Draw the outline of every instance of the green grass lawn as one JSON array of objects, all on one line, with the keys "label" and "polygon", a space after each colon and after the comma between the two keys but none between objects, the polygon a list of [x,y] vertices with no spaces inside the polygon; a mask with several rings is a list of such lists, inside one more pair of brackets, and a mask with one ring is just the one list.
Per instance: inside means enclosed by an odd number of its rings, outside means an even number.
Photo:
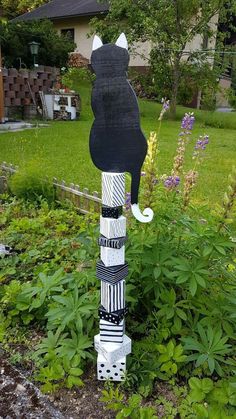
[{"label": "green grass lawn", "polygon": [[[4,161],[18,165],[22,167],[31,163],[40,166],[42,174],[78,184],[83,188],[88,187],[91,191],[96,190],[100,191],[100,173],[93,165],[90,158],[88,144],[89,133],[93,118],[90,106],[90,89],[83,81],[79,88],[82,98],[82,111],[81,120],[74,122],[52,122],[48,128],[39,128],[15,133],[11,132],[0,135],[0,162]],[[188,147],[185,169],[191,168],[192,162],[191,158],[195,141],[198,135],[206,133],[210,136],[210,143],[207,148],[206,157],[200,169],[200,175],[194,199],[208,202],[213,205],[221,201],[227,182],[227,178],[236,159],[236,114],[226,114],[196,111],[196,122],[190,143]],[[160,153],[158,159],[159,174],[170,174],[177,145],[177,137],[180,130],[180,121],[186,109],[178,106],[176,121],[164,119],[159,142]],[[157,120],[160,110],[160,105],[153,102],[141,100],[140,105],[143,132],[148,136],[149,132],[157,129]]]}]

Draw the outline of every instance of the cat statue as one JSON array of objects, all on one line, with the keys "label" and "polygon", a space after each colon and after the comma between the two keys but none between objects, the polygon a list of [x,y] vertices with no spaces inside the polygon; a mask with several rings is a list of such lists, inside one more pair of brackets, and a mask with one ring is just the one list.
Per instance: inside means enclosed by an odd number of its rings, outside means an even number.
[{"label": "cat statue", "polygon": [[104,172],[122,173],[128,171],[131,175],[131,207],[134,217],[139,221],[144,223],[152,221],[153,216],[153,212],[150,208],[146,208],[142,214],[139,208],[138,199],[141,172],[141,168],[147,152],[147,142],[140,128],[140,117],[137,99],[134,91],[127,79],[127,73],[129,61],[128,44],[125,35],[122,33],[115,44],[104,44],[96,34],[93,41],[93,51],[91,57],[91,65],[96,77],[93,87],[92,94],[92,108],[95,119],[91,128],[89,144],[91,157],[93,162],[97,168]]}]

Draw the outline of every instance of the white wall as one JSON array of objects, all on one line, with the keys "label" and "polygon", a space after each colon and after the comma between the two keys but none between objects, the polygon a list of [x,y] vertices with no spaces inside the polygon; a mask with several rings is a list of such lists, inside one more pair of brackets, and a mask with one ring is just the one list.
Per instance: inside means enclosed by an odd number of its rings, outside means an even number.
[{"label": "white wall", "polygon": [[[74,28],[75,32],[75,42],[77,46],[76,50],[80,53],[86,58],[90,59],[92,51],[92,45],[93,37],[88,38],[88,33],[90,32],[90,28],[89,24],[90,18],[88,17],[82,17],[80,18],[73,18],[65,19],[58,21],[54,21],[54,25],[59,32],[63,29],[67,29]],[[135,52],[131,51],[130,60],[130,66],[147,66],[148,62],[149,54],[151,50],[151,42],[146,42],[144,43],[137,43],[134,47]],[[185,50],[188,51],[200,50],[202,47],[202,43],[203,41],[201,36],[197,35],[192,42],[187,44]],[[211,21],[210,26],[217,31],[218,16],[214,16]],[[208,42],[208,48],[215,48],[216,39],[217,38],[213,36]],[[188,59],[187,53],[184,57],[184,59]]]},{"label": "white wall", "polygon": [[[86,58],[90,59],[92,51],[92,47],[93,37],[88,38],[87,34],[90,32],[89,22],[89,18],[76,18],[65,19],[58,21],[54,21],[54,25],[60,34],[61,29],[69,29],[74,28],[75,32],[75,42],[77,46],[76,51],[82,54]],[[137,49],[135,48],[135,52],[131,52],[130,61],[130,66],[147,66],[149,54],[151,49],[151,44],[147,42],[145,43],[141,43],[137,44]]]}]

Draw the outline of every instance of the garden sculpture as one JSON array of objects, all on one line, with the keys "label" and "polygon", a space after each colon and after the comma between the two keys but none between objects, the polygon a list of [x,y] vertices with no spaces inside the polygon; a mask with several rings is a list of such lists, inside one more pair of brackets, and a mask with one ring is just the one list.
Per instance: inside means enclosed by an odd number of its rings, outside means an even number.
[{"label": "garden sculpture", "polygon": [[100,259],[97,263],[97,276],[101,281],[101,305],[99,310],[100,324],[100,333],[95,336],[95,348],[98,353],[97,366],[97,376],[99,380],[107,380],[120,381],[124,379],[126,368],[126,357],[131,351],[131,340],[125,333],[125,323],[124,318],[127,311],[125,303],[125,279],[128,273],[128,266],[125,260],[126,219],[122,214],[122,209],[125,202],[125,172],[129,172],[132,178],[131,185],[131,207],[134,217],[141,222],[145,223],[151,221],[153,217],[152,209],[146,208],[142,214],[138,204],[138,198],[141,170],[147,151],[147,143],[140,127],[140,119],[137,98],[127,79],[127,74],[129,59],[128,46],[126,36],[122,33],[115,44],[103,44],[98,36],[94,36],[91,64],[96,76],[92,93],[92,107],[95,118],[90,132],[90,151],[93,162],[102,172],[102,213],[100,219],[100,236],[99,240],[100,252]]}]

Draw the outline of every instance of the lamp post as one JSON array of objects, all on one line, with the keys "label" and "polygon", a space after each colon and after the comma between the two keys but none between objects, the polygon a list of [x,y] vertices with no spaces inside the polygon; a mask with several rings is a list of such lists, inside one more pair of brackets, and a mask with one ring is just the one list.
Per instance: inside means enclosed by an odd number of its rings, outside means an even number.
[{"label": "lamp post", "polygon": [[36,65],[36,57],[38,54],[40,43],[33,41],[28,44],[30,48],[30,51],[33,57],[34,61],[34,68]]},{"label": "lamp post", "polygon": [[3,82],[3,75],[1,51],[1,43],[0,45],[0,123],[4,123],[5,122],[4,115],[4,99]]}]

